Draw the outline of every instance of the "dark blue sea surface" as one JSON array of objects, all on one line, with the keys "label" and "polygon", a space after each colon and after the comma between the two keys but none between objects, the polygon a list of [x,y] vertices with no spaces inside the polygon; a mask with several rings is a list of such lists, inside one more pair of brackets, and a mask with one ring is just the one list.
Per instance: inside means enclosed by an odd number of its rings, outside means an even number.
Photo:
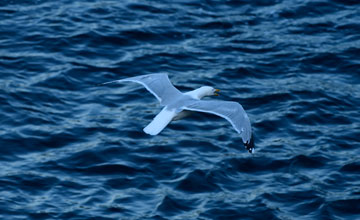
[{"label": "dark blue sea surface", "polygon": [[[354,0],[287,0],[226,0],[222,1],[194,0],[149,1],[113,0],[1,0],[0,8],[0,219],[271,219],[360,219],[360,1]],[[163,132],[156,136],[147,135],[142,130],[161,109],[156,99],[141,86],[134,83],[100,86],[103,82],[151,73],[167,73],[173,84],[182,91],[187,91],[206,85],[221,89],[220,96],[208,98],[240,102],[247,112],[251,120],[256,149],[255,154],[249,154],[244,147],[240,137],[226,120],[213,115],[196,113],[186,119],[171,123]]]}]

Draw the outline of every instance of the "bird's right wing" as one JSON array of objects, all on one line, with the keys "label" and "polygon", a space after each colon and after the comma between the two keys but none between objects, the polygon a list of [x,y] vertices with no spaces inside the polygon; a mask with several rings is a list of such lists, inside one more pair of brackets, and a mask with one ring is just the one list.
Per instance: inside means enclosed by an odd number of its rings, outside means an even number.
[{"label": "bird's right wing", "polygon": [[170,81],[167,74],[149,74],[147,75],[137,76],[109,82],[102,84],[106,84],[118,82],[118,83],[130,81],[130,82],[134,82],[138,83],[142,85],[151,93],[157,98],[161,105],[165,106],[175,99],[173,98],[175,97],[182,94],[179,90],[174,87]]},{"label": "bird's right wing", "polygon": [[225,101],[208,101],[200,100],[198,101],[194,101],[184,106],[183,109],[186,110],[202,112],[214,114],[224,118],[230,122],[234,128],[241,136],[244,144],[249,144],[251,137],[251,126],[250,121],[245,111],[241,105],[237,102]]}]

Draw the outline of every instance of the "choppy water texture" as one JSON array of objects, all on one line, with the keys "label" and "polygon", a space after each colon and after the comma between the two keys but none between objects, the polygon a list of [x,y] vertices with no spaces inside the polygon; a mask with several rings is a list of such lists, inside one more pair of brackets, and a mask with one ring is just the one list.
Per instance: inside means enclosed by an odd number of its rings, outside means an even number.
[{"label": "choppy water texture", "polygon": [[[91,1],[3,0],[0,4],[0,118],[0,219],[287,219],[360,219],[360,111],[360,2],[356,0],[284,1],[239,1],[135,1],[95,0]],[[206,84],[221,89],[221,96],[212,98],[241,102],[251,120],[255,137],[256,153],[252,156],[243,147],[241,139],[226,120],[206,114],[195,114],[185,120],[174,122],[156,137],[145,135],[142,130],[160,109],[156,99],[138,84],[98,86],[99,83],[132,76],[159,72],[168,73],[171,80],[181,91],[188,91]]]}]

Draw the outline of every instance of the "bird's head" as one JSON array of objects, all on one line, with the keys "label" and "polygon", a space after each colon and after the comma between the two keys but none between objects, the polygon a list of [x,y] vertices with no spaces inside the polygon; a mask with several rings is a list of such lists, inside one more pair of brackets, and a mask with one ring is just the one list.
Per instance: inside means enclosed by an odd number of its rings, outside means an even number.
[{"label": "bird's head", "polygon": [[217,96],[220,94],[216,93],[220,91],[219,89],[214,89],[213,87],[209,86],[203,86],[198,89],[199,91],[199,98],[201,98],[205,96]]}]

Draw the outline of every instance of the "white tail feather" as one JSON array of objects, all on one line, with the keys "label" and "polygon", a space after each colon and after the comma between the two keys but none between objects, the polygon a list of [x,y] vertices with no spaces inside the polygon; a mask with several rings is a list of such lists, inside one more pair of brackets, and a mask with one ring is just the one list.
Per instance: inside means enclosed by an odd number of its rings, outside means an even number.
[{"label": "white tail feather", "polygon": [[146,133],[152,135],[156,135],[160,133],[171,121],[176,114],[175,111],[169,111],[168,109],[164,108],[160,113],[156,115],[156,116],[152,121],[151,123],[146,126],[143,130]]}]

